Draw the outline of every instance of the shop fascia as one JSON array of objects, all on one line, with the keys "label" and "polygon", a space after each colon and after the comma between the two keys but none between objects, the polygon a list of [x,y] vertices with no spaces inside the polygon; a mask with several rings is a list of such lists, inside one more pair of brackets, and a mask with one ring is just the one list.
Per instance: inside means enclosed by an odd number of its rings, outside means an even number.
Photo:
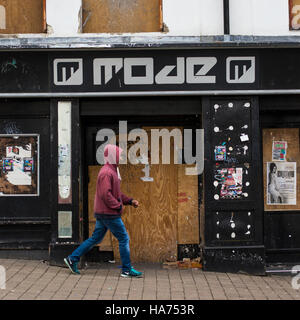
[{"label": "shop fascia", "polygon": [[[217,57],[176,57],[176,64],[159,66],[159,61],[153,57],[136,57],[124,58],[97,58],[93,59],[93,85],[98,86],[107,84],[115,77],[121,82],[125,85],[151,85],[155,84],[159,85],[174,84],[217,84],[217,77],[214,73],[215,67],[219,62]],[[84,58],[59,58],[53,60],[54,74],[54,83],[56,86],[75,85],[84,85],[83,80]],[[255,83],[255,57],[251,56],[244,56],[242,57],[226,57],[226,66],[220,66],[226,74],[226,83]],[[123,80],[118,74],[123,68]],[[171,75],[174,70],[176,70],[176,75]],[[101,78],[104,70],[104,79]],[[157,68],[161,71],[156,72]]]}]

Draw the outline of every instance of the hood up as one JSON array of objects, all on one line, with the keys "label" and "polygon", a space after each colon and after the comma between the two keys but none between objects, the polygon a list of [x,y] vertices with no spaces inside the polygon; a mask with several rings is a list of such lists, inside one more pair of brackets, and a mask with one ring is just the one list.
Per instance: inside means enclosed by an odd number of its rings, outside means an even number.
[{"label": "hood up", "polygon": [[104,151],[104,156],[105,164],[110,164],[116,166],[119,164],[121,154],[123,150],[119,147],[115,145],[109,144],[105,146]]}]

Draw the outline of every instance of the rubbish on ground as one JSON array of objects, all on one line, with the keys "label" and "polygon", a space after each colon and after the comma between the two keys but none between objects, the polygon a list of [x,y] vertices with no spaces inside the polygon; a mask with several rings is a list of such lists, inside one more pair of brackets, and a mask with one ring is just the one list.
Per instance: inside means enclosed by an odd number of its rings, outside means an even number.
[{"label": "rubbish on ground", "polygon": [[170,262],[164,262],[163,264],[163,268],[166,269],[182,269],[197,268],[202,269],[202,267],[201,258],[199,257],[194,259],[187,258],[183,258],[183,260],[182,261]]}]

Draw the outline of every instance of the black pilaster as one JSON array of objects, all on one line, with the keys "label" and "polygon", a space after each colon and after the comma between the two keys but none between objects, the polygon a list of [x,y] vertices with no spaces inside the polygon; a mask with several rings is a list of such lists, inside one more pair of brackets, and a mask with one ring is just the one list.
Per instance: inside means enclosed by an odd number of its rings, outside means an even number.
[{"label": "black pilaster", "polygon": [[[254,97],[232,97],[220,98],[204,97],[203,102],[203,122],[205,133],[205,236],[204,259],[204,269],[210,271],[239,272],[239,271],[258,274],[265,274],[265,261],[263,239],[263,189],[261,177],[261,167],[259,121],[258,99]],[[215,149],[218,145],[226,148],[226,158],[218,161],[215,156]],[[242,185],[238,188],[229,189],[238,181],[237,176],[238,172],[242,172]]]},{"label": "black pilaster", "polygon": [[[49,252],[51,265],[63,265],[63,258],[70,254],[79,244],[80,240],[80,204],[79,198],[80,196],[80,172],[81,150],[80,119],[79,108],[79,101],[75,99],[69,99],[65,101],[72,101],[71,116],[71,158],[72,168],[71,172],[72,194],[72,203],[68,204],[59,204],[58,201],[58,114],[57,110],[58,106],[58,102],[63,100],[51,100],[51,114],[50,118],[51,124],[51,163],[50,167],[51,173],[51,197],[52,227],[51,240]],[[58,238],[58,211],[72,211],[72,238]]]}]

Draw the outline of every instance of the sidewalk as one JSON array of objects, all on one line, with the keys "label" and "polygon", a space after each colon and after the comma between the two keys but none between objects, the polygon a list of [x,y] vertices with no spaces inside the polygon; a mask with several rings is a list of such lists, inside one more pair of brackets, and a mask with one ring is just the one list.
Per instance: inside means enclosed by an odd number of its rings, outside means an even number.
[{"label": "sidewalk", "polygon": [[137,269],[146,272],[143,279],[128,279],[119,277],[120,271],[117,264],[104,263],[96,265],[92,265],[81,271],[81,275],[72,275],[67,268],[49,266],[47,262],[27,260],[0,259],[0,264],[6,268],[6,289],[0,289],[0,300],[10,299],[15,300],[51,300],[98,300],[157,300],[220,300],[244,299],[251,300],[272,299],[291,300],[300,300],[300,290],[293,289],[291,285],[292,276],[255,276],[236,274],[208,272],[204,272],[200,269],[172,270],[164,269],[159,264],[135,265]]}]

